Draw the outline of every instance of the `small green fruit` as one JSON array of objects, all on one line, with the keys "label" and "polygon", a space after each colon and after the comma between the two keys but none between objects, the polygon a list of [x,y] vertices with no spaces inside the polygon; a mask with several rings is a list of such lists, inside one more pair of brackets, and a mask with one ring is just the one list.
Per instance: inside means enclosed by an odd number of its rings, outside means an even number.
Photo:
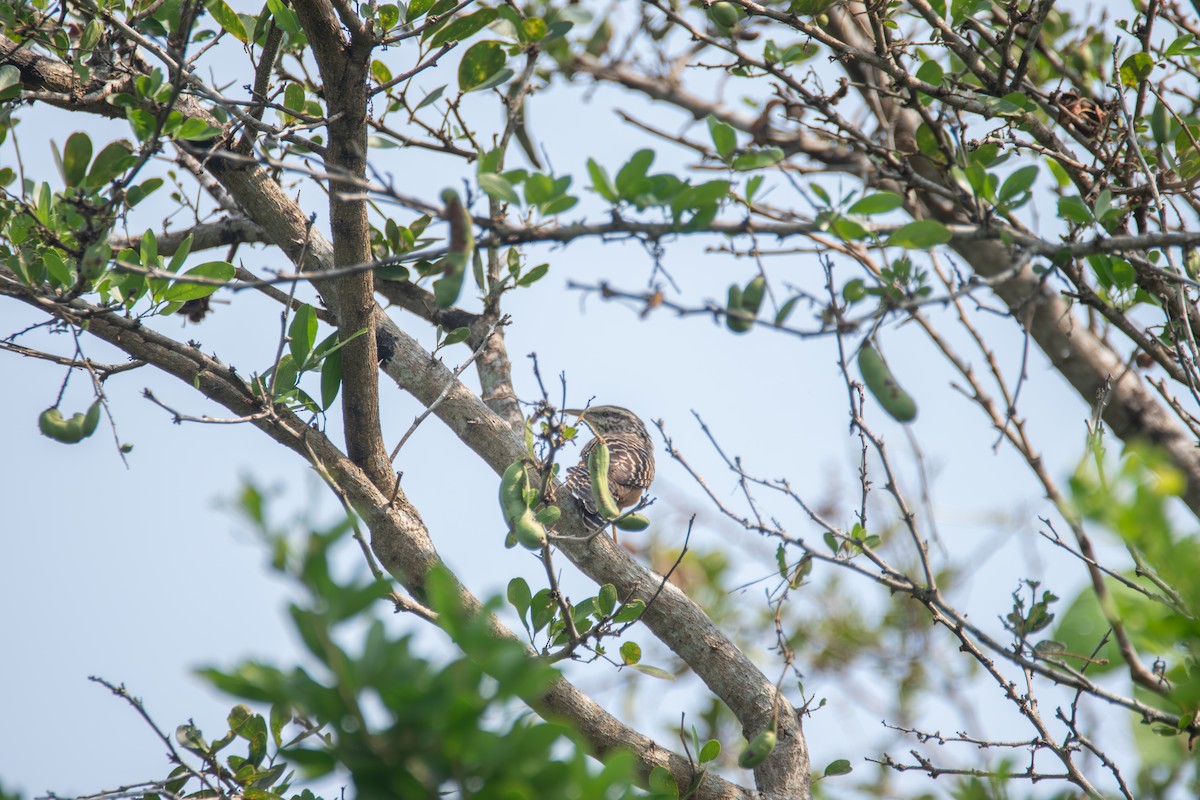
[{"label": "small green fruit", "polygon": [[708,14],[711,20],[721,27],[726,29],[730,29],[736,26],[741,19],[743,12],[742,8],[734,3],[726,2],[716,2],[709,6],[708,10]]},{"label": "small green fruit", "polygon": [[878,351],[868,342],[860,349],[858,357],[858,366],[868,389],[888,414],[900,422],[911,422],[917,416],[917,407],[914,399],[899,385]]},{"label": "small green fruit", "polygon": [[739,756],[738,765],[744,768],[752,768],[758,766],[771,754],[777,743],[777,735],[775,731],[769,729],[763,731],[750,741],[748,745]]},{"label": "small green fruit", "polygon": [[530,550],[540,549],[546,544],[547,536],[545,528],[536,518],[532,511],[526,509],[524,514],[514,520],[514,529],[518,543]]},{"label": "small green fruit", "polygon": [[631,532],[638,532],[646,530],[650,526],[650,521],[647,516],[639,513],[632,513],[614,521],[615,526],[621,530]]}]

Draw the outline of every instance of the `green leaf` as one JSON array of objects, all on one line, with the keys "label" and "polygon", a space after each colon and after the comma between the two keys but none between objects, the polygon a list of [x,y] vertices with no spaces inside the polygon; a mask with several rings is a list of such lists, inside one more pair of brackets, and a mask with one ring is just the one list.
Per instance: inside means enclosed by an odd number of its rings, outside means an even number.
[{"label": "green leaf", "polygon": [[950,241],[952,237],[948,228],[941,223],[934,220],[918,220],[903,226],[892,233],[888,238],[886,245],[900,247],[907,249],[927,250]]},{"label": "green leaf", "polygon": [[889,212],[903,205],[903,199],[896,193],[885,191],[865,196],[850,207],[846,212],[867,216]]},{"label": "green leaf", "polygon": [[769,147],[761,149],[750,150],[737,155],[732,164],[733,169],[739,171],[746,171],[768,167],[784,159],[784,152],[779,147]]},{"label": "green leaf", "polygon": [[679,789],[674,777],[670,771],[661,766],[656,766],[652,771],[649,777],[648,784],[649,788],[654,795],[675,798],[679,798]]},{"label": "green leaf", "polygon": [[20,80],[20,72],[18,68],[10,64],[6,64],[0,67],[0,101],[10,100],[20,95],[22,87]]},{"label": "green leaf", "polygon": [[[399,21],[400,15],[399,8],[396,4],[383,4],[378,8],[377,17],[382,31],[386,33],[396,26]],[[372,66],[372,72],[374,72],[374,63]]]},{"label": "green leaf", "polygon": [[271,15],[280,29],[290,34],[301,34],[303,30],[296,12],[284,4],[282,0],[267,0],[267,5]]},{"label": "green leaf", "polygon": [[328,353],[323,359],[321,371],[321,406],[323,410],[328,410],[332,405],[340,390],[342,374],[342,354],[340,349]]},{"label": "green leaf", "polygon": [[518,206],[522,203],[515,189],[510,182],[500,175],[492,173],[483,173],[477,176],[480,188],[492,198]]},{"label": "green leaf", "polygon": [[147,229],[144,233],[141,239],[140,252],[140,265],[148,269],[152,269],[157,267],[157,240],[155,235],[152,230]]},{"label": "green leaf", "polygon": [[509,602],[516,609],[524,625],[526,616],[531,606],[532,600],[531,592],[527,582],[521,577],[512,578],[507,587],[506,595]]},{"label": "green leaf", "polygon": [[76,132],[69,137],[64,147],[63,154],[63,168],[65,184],[69,187],[79,186],[83,181],[92,156],[92,143],[86,133]]},{"label": "green leaf", "polygon": [[624,642],[619,649],[624,663],[630,665],[635,665],[640,661],[642,653],[640,646],[633,642]]},{"label": "green leaf", "polygon": [[754,197],[757,193],[766,177],[762,175],[755,175],[748,180],[745,193],[747,202],[752,202]]},{"label": "green leaf", "polygon": [[431,91],[420,101],[414,109],[414,113],[431,104],[441,97],[446,87],[444,84]]},{"label": "green leaf", "polygon": [[574,207],[578,202],[578,198],[573,196],[564,195],[555,198],[538,206],[539,213],[543,216],[551,216],[562,213]]},{"label": "green leaf", "polygon": [[304,365],[314,345],[318,326],[318,319],[314,308],[308,304],[304,304],[297,310],[288,330],[289,342],[289,348],[295,361],[299,365]]},{"label": "green leaf", "polygon": [[84,185],[88,188],[98,188],[110,182],[136,161],[128,144],[119,140],[110,143],[103,148],[93,161]]},{"label": "green leaf", "polygon": [[852,766],[849,760],[845,759],[839,759],[830,763],[825,769],[823,773],[823,777],[829,777],[847,774],[852,771]]},{"label": "green leaf", "polygon": [[48,248],[42,252],[43,263],[49,276],[57,286],[65,288],[73,285],[75,278],[73,271],[56,248]]},{"label": "green leaf", "polygon": [[629,200],[634,199],[636,186],[645,179],[648,170],[655,158],[654,150],[643,149],[636,152],[630,159],[618,172],[616,177],[615,186],[620,197]]},{"label": "green leaf", "polygon": [[997,195],[998,200],[1003,203],[1029,191],[1037,177],[1039,170],[1038,165],[1029,165],[1014,171],[1003,183]]},{"label": "green leaf", "polygon": [[435,0],[412,0],[408,7],[406,17],[406,21],[410,23],[423,16],[431,9],[434,4]]},{"label": "green leaf", "polygon": [[675,676],[669,672],[658,667],[638,663],[629,665],[634,669],[648,676],[667,681],[675,682]]},{"label": "green leaf", "polygon": [[633,599],[625,604],[614,616],[614,622],[621,623],[631,622],[637,620],[645,610],[645,602],[639,599]]},{"label": "green leaf", "polygon": [[597,596],[597,604],[600,611],[603,616],[611,616],[617,605],[618,595],[616,588],[613,584],[604,584],[601,588]]},{"label": "green leaf", "polygon": [[436,32],[432,37],[430,45],[436,48],[448,42],[465,40],[494,21],[497,16],[496,10],[491,8],[485,8],[466,16],[458,17]]},{"label": "green leaf", "polygon": [[208,124],[202,119],[194,117],[185,120],[175,134],[176,138],[188,141],[205,141],[213,138],[221,133],[221,129]]},{"label": "green leaf", "polygon": [[507,58],[501,42],[486,40],[472,45],[464,55],[458,69],[458,82],[461,91],[468,92],[484,86],[488,80],[496,76],[504,67]]},{"label": "green leaf", "polygon": [[719,757],[722,748],[719,741],[714,739],[706,742],[699,752],[699,762],[702,764],[714,761]]},{"label": "green leaf", "polygon": [[729,161],[737,146],[737,138],[735,130],[729,125],[710,115],[706,120],[713,143],[722,160]]},{"label": "green leaf", "polygon": [[[164,300],[168,302],[183,302],[208,296],[212,294],[220,287],[202,284],[186,283],[175,281],[167,289],[163,296]],[[205,263],[191,269],[180,277],[207,278],[227,282],[233,278],[236,271],[232,264],[221,261],[214,261]]]},{"label": "green leaf", "polygon": [[544,19],[537,17],[528,17],[521,21],[520,33],[523,40],[533,42],[538,42],[545,38],[548,32],[548,27]]},{"label": "green leaf", "polygon": [[555,195],[555,182],[550,176],[542,174],[533,174],[528,177],[525,184],[525,199],[531,205],[538,205],[552,199]]},{"label": "green leaf", "polygon": [[1078,196],[1061,197],[1058,202],[1058,215],[1065,220],[1081,225],[1087,225],[1093,222],[1094,218],[1090,209]]},{"label": "green leaf", "polygon": [[189,255],[193,244],[193,237],[190,233],[179,245],[172,257],[167,268],[170,272],[176,273],[181,269]]},{"label": "green leaf", "polygon": [[528,287],[546,275],[549,268],[549,264],[544,264],[535,267],[525,274],[517,281],[517,285],[523,287]]},{"label": "green leaf", "polygon": [[534,634],[546,626],[554,616],[557,608],[548,589],[542,589],[532,597],[530,605],[531,612],[530,621]]},{"label": "green leaf", "polygon": [[469,327],[462,326],[454,329],[446,334],[440,345],[448,346],[460,343],[469,338],[471,332]]},{"label": "green leaf", "polygon": [[224,30],[244,44],[248,42],[248,35],[240,17],[236,14],[224,0],[206,0],[205,6],[214,19]]},{"label": "green leaf", "polygon": [[137,185],[129,187],[126,191],[126,202],[128,206],[132,207],[137,205],[148,196],[162,186],[164,182],[162,178],[150,178]]},{"label": "green leaf", "polygon": [[618,192],[606,170],[593,159],[589,158],[587,162],[587,167],[593,188],[602,198],[611,203],[616,203],[619,198]]},{"label": "green leaf", "polygon": [[1120,77],[1123,85],[1136,88],[1142,81],[1146,80],[1154,69],[1155,63],[1152,57],[1143,51],[1130,56],[1123,61],[1120,67]]},{"label": "green leaf", "polygon": [[934,86],[939,86],[944,78],[944,72],[940,64],[935,61],[926,61],[916,72],[916,78]]}]

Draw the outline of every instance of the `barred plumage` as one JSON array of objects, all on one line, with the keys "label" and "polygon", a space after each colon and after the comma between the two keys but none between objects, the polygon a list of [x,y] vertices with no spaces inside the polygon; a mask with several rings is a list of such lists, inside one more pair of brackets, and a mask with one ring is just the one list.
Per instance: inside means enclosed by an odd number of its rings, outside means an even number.
[{"label": "barred plumage", "polygon": [[595,436],[582,450],[579,465],[568,468],[564,483],[568,492],[582,504],[589,527],[593,530],[599,530],[607,524],[596,508],[588,466],[588,458],[599,439],[603,439],[610,452],[609,489],[619,507],[623,509],[635,505],[653,480],[655,472],[653,444],[641,420],[627,409],[615,406],[596,406],[583,410],[567,410],[566,414],[581,414],[581,420],[590,427]]}]

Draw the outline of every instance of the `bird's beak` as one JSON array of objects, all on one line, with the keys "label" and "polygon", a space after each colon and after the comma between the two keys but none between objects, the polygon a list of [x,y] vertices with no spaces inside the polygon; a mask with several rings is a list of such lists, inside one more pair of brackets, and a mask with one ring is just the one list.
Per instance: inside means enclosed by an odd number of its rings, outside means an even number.
[{"label": "bird's beak", "polygon": [[572,415],[578,417],[576,424],[582,423],[587,424],[590,430],[590,424],[587,418],[585,417],[586,409],[563,409],[563,413],[567,415]]}]

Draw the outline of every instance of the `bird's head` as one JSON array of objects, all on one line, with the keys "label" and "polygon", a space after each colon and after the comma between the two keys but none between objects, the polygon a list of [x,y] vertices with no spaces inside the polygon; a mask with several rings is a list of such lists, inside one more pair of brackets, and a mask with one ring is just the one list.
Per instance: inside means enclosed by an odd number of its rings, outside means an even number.
[{"label": "bird's head", "polygon": [[625,408],[611,405],[603,405],[580,409],[565,409],[565,413],[578,415],[581,421],[588,425],[594,434],[601,437],[617,433],[635,433],[649,439],[648,434],[643,423],[637,415]]}]

